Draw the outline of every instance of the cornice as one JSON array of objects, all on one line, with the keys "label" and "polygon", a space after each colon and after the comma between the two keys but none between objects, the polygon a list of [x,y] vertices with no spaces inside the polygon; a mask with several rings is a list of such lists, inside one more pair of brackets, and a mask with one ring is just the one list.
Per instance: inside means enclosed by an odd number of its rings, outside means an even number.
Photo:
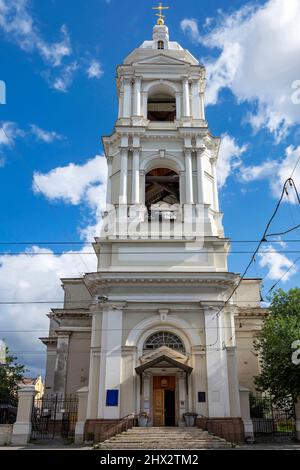
[{"label": "cornice", "polygon": [[259,317],[263,318],[267,316],[268,314],[268,310],[267,308],[257,307],[237,307],[237,309],[235,317],[238,318],[244,318],[248,317],[250,318]]},{"label": "cornice", "polygon": [[39,338],[41,342],[47,346],[50,345],[56,345],[57,343],[57,337],[51,336],[53,337],[43,337]]},{"label": "cornice", "polygon": [[97,290],[102,287],[118,285],[129,286],[186,286],[190,285],[205,286],[212,286],[226,288],[234,286],[239,278],[238,275],[230,273],[124,273],[108,273],[98,272],[96,273],[88,273],[84,278],[85,284],[92,295],[96,295]]}]

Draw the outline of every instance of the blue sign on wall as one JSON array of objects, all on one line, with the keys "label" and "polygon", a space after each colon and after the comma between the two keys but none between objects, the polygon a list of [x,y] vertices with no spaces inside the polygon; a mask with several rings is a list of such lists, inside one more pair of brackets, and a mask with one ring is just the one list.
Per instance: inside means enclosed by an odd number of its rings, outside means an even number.
[{"label": "blue sign on wall", "polygon": [[118,402],[119,390],[107,390],[106,393],[106,406],[118,406]]}]

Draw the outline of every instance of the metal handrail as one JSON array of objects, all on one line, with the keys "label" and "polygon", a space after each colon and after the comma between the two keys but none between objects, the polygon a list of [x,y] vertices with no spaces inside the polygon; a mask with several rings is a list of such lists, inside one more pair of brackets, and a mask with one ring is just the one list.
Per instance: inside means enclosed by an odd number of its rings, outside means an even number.
[{"label": "metal handrail", "polygon": [[132,413],[125,416],[119,420],[119,422],[112,424],[108,424],[103,430],[101,434],[101,442],[102,442],[114,436],[123,432],[126,432],[134,427],[135,427],[135,423],[138,416],[137,414],[133,413]]}]

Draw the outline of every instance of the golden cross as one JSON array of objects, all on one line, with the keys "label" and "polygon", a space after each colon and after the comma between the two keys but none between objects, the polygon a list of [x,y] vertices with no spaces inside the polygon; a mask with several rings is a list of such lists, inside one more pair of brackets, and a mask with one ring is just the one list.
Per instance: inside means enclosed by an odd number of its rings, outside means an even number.
[{"label": "golden cross", "polygon": [[164,25],[164,20],[165,16],[162,14],[164,10],[168,10],[170,8],[168,7],[164,7],[161,2],[160,2],[158,7],[153,7],[153,10],[157,10],[160,12],[155,14],[160,18],[157,20],[157,24],[160,25]]}]

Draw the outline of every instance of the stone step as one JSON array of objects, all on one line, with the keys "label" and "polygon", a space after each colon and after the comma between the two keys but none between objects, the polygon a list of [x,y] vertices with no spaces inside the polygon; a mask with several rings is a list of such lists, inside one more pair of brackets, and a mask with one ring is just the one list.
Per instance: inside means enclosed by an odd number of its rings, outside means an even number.
[{"label": "stone step", "polygon": [[184,450],[190,450],[221,449],[232,448],[232,445],[228,444],[220,443],[209,443],[205,444],[201,444],[187,445],[182,446],[169,444],[170,445],[149,445],[143,444],[137,445],[131,444],[124,445],[118,444],[100,445],[98,449],[105,450],[175,450],[179,451]]},{"label": "stone step", "polygon": [[221,438],[211,434],[198,428],[176,428],[172,427],[166,428],[152,428],[134,428],[115,436],[96,446],[96,448],[104,450],[135,450],[142,449],[153,450],[170,449],[183,450],[220,449],[231,448],[232,444]]}]

